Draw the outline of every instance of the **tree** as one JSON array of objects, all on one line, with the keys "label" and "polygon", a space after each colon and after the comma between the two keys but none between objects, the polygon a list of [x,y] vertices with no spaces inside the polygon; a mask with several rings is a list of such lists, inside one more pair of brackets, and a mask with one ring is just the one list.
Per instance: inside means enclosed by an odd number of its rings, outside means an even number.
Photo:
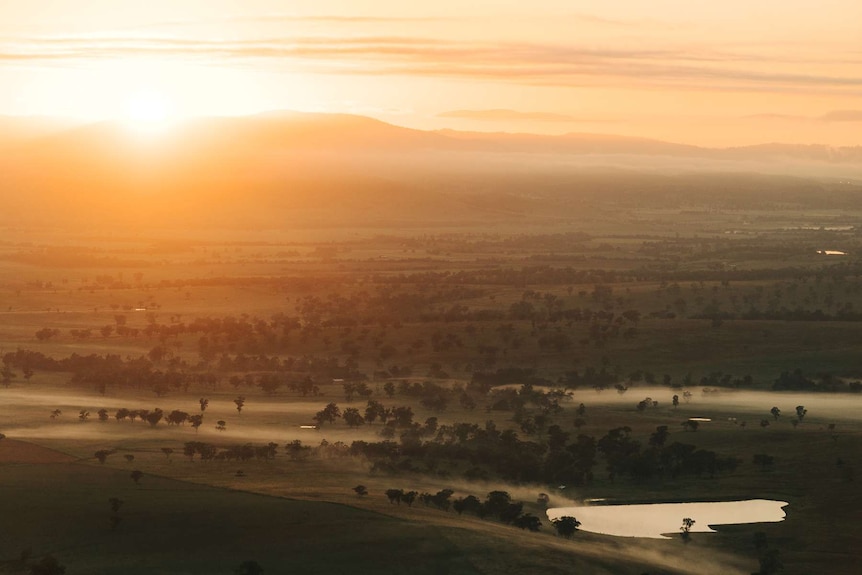
[{"label": "tree", "polygon": [[201,413],[205,412],[209,404],[209,400],[206,398],[200,398],[199,401],[200,409]]},{"label": "tree", "polygon": [[674,394],[672,398],[672,404],[675,410],[676,409],[677,409],[679,405],[679,395],[675,394]]},{"label": "tree", "polygon": [[412,505],[416,498],[418,494],[416,491],[409,491],[402,494],[400,499],[408,505],[408,507],[412,507]]},{"label": "tree", "polygon": [[164,447],[160,449],[165,455],[168,460],[169,461],[174,450],[172,448],[168,447]]},{"label": "tree", "polygon": [[368,490],[367,490],[366,486],[360,484],[354,487],[353,490],[356,494],[360,496],[364,496],[368,494]]},{"label": "tree", "polygon": [[107,421],[109,417],[107,409],[102,408],[97,412],[99,420],[99,421],[103,422]]},{"label": "tree", "polygon": [[225,431],[226,429],[226,422],[223,420],[218,420],[216,424],[216,429],[220,431]]},{"label": "tree", "polygon": [[233,400],[236,406],[237,411],[241,414],[243,408],[245,404],[245,399],[243,396],[239,396]]},{"label": "tree", "polygon": [[774,457],[767,454],[754,454],[752,460],[754,464],[759,466],[763,469],[771,468],[774,464]]},{"label": "tree", "polygon": [[682,521],[682,525],[680,528],[682,540],[686,543],[688,543],[690,539],[690,531],[692,527],[695,523],[695,520],[688,518],[684,518]]},{"label": "tree", "polygon": [[189,421],[192,428],[197,432],[199,427],[202,425],[203,419],[203,415],[199,414],[189,416]]},{"label": "tree", "polygon": [[802,405],[798,405],[800,406],[796,406],[796,414],[799,422],[802,422],[803,419],[807,413],[807,409]]},{"label": "tree", "polygon": [[89,411],[85,409],[81,409],[79,412],[79,420],[82,422],[86,422],[90,415]]},{"label": "tree", "polygon": [[357,408],[346,408],[343,413],[342,417],[349,427],[357,427],[364,424],[365,420]]},{"label": "tree", "polygon": [[242,563],[234,569],[234,575],[261,575],[265,572],[260,564],[253,560],[247,560]]},{"label": "tree", "polygon": [[540,529],[542,524],[539,518],[529,513],[527,513],[514,518],[513,525],[518,528],[528,530],[532,532],[538,532]]},{"label": "tree", "polygon": [[145,420],[153,427],[155,427],[163,417],[163,411],[157,407],[156,409],[149,413],[145,416]]},{"label": "tree", "polygon": [[140,480],[143,476],[145,474],[139,470],[133,470],[130,475],[130,478],[134,481],[136,485],[139,485]]},{"label": "tree", "polygon": [[461,407],[469,411],[475,410],[476,404],[475,400],[468,394],[465,392],[460,395],[459,402]]},{"label": "tree", "polygon": [[401,498],[404,493],[402,489],[388,489],[385,493],[386,497],[387,497],[391,504],[396,503],[400,505]]},{"label": "tree", "polygon": [[558,535],[568,539],[576,532],[581,524],[576,518],[569,516],[564,516],[552,521],[552,523]]},{"label": "tree", "polygon": [[124,457],[128,463],[132,463],[134,461],[135,457],[133,454],[125,454]]},{"label": "tree", "polygon": [[169,425],[179,425],[184,423],[189,420],[189,414],[181,410],[172,410],[165,419]]},{"label": "tree", "polygon": [[59,409],[56,409],[51,412],[50,418],[53,420],[60,416],[62,413],[63,412]]},{"label": "tree", "polygon": [[696,432],[699,427],[699,422],[695,420],[687,420],[681,424],[687,432],[688,431]]},{"label": "tree", "polygon": [[4,364],[2,368],[0,368],[0,380],[4,386],[8,388],[10,386],[11,382],[16,376],[16,375],[7,364]]},{"label": "tree", "polygon": [[110,450],[100,450],[96,451],[94,455],[98,461],[102,464],[104,464],[108,456],[114,452]]},{"label": "tree", "polygon": [[66,571],[66,567],[62,565],[51,555],[45,555],[40,562],[31,566],[30,571],[30,575],[64,575]]},{"label": "tree", "polygon": [[324,409],[318,412],[314,417],[314,419],[319,427],[323,422],[334,423],[336,418],[340,417],[341,412],[337,405],[333,402],[328,403]]},{"label": "tree", "polygon": [[111,509],[112,513],[117,514],[119,510],[123,503],[123,500],[115,497],[109,498],[109,502]]},{"label": "tree", "polygon": [[781,412],[779,408],[775,406],[771,408],[770,412],[773,416],[776,421],[780,416]]},{"label": "tree", "polygon": [[771,575],[783,569],[783,565],[779,558],[779,551],[776,549],[771,549],[766,551],[759,559],[760,570],[758,571],[757,575]]},{"label": "tree", "polygon": [[649,445],[657,447],[662,447],[665,445],[668,435],[668,427],[663,425],[664,426],[657,426],[655,431],[650,437],[649,441]]}]

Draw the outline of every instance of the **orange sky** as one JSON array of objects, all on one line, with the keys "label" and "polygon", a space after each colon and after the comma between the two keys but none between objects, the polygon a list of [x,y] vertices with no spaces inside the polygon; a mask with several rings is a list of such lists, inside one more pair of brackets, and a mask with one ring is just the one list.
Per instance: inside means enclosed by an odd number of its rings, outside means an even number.
[{"label": "orange sky", "polygon": [[317,0],[313,2],[258,0],[149,0],[145,2],[117,0],[14,0],[0,3],[0,114],[41,114],[99,118],[127,116],[140,101],[157,100],[171,116],[252,113],[275,109],[357,113],[412,127],[559,133],[596,132],[653,137],[695,144],[728,145],[774,141],[862,146],[862,3],[858,0],[726,0],[718,3],[695,0],[619,0],[604,2],[568,0],[399,2],[388,0]]}]

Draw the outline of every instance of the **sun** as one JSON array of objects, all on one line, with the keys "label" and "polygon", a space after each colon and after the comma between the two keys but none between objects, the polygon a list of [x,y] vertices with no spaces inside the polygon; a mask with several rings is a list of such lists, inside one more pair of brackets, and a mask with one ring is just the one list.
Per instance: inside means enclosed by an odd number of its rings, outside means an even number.
[{"label": "sun", "polygon": [[144,132],[154,132],[163,130],[170,124],[172,113],[170,102],[161,92],[147,91],[135,94],[128,99],[124,118],[126,123],[136,130]]}]

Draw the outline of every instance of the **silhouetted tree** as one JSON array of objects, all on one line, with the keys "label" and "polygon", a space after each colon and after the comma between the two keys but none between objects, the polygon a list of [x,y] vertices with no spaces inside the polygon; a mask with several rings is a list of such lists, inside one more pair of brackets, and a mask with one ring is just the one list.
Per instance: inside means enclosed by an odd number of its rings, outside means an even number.
[{"label": "silhouetted tree", "polygon": [[143,476],[143,472],[139,470],[135,470],[131,472],[130,477],[135,483],[137,485],[139,485],[140,480]]},{"label": "silhouetted tree", "polygon": [[569,516],[564,516],[552,521],[552,523],[558,535],[569,539],[578,529],[581,524],[576,518]]},{"label": "silhouetted tree", "polygon": [[364,424],[365,420],[357,408],[346,408],[341,416],[349,427],[357,427]]},{"label": "silhouetted tree", "polygon": [[779,408],[775,406],[771,408],[770,412],[773,416],[776,421],[780,416],[781,412]]},{"label": "silhouetted tree", "polygon": [[66,567],[62,565],[51,555],[46,555],[37,563],[31,566],[30,571],[30,575],[64,575],[66,571]]},{"label": "silhouetted tree", "polygon": [[516,527],[534,532],[538,532],[540,529],[542,524],[540,519],[532,514],[526,513],[515,518],[512,524]]},{"label": "silhouetted tree", "polygon": [[145,416],[145,420],[153,427],[155,427],[163,417],[163,411],[157,407],[156,409],[150,412]]},{"label": "silhouetted tree", "polygon": [[783,565],[780,560],[779,555],[779,551],[776,549],[765,550],[763,555],[759,559],[760,569],[756,575],[772,575],[783,569]]},{"label": "silhouetted tree", "polygon": [[368,494],[368,490],[367,490],[366,486],[360,484],[356,486],[352,489],[360,496],[364,496]]},{"label": "silhouetted tree", "polygon": [[265,572],[260,564],[253,560],[247,560],[242,563],[236,568],[234,570],[234,575],[261,575]]},{"label": "silhouetted tree", "polygon": [[692,527],[695,523],[695,520],[688,518],[684,518],[682,521],[682,526],[680,527],[681,537],[686,544],[690,539],[690,531]]},{"label": "silhouetted tree", "polygon": [[109,498],[109,502],[111,509],[112,513],[118,513],[120,508],[123,504],[123,500],[115,497]]},{"label": "silhouetted tree", "polygon": [[100,450],[96,451],[94,455],[98,461],[102,464],[104,464],[108,456],[114,452],[110,450]]},{"label": "silhouetted tree", "polygon": [[233,400],[236,406],[237,411],[241,414],[243,408],[245,404],[245,399],[243,396],[239,396]]}]

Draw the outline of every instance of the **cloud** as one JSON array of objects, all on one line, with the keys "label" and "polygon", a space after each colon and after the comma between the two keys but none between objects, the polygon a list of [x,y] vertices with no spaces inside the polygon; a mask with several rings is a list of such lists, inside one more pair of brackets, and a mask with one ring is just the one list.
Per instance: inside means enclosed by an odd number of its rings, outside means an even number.
[{"label": "cloud", "polygon": [[862,110],[837,110],[835,111],[831,111],[819,117],[819,120],[826,122],[862,122]]},{"label": "cloud", "polygon": [[769,113],[760,113],[743,116],[742,119],[774,121],[792,121],[809,120],[810,118],[803,116],[785,114]]},{"label": "cloud", "polygon": [[573,122],[582,121],[578,118],[570,115],[547,112],[525,112],[508,109],[487,109],[483,110],[455,110],[443,112],[436,116],[443,118],[451,118],[486,121],[533,121],[556,122]]},{"label": "cloud", "polygon": [[846,65],[844,75],[800,72],[798,60],[760,57],[751,54],[720,52],[706,48],[696,49],[614,47],[597,48],[572,44],[455,41],[431,38],[387,36],[342,36],[288,37],[241,40],[114,36],[92,37],[30,38],[0,41],[0,60],[83,60],[116,59],[138,56],[194,60],[222,66],[255,64],[272,68],[284,65],[295,71],[353,75],[397,75],[454,78],[568,87],[622,85],[627,87],[648,85],[711,91],[825,91],[862,89],[862,75],[857,67]]},{"label": "cloud", "polygon": [[306,23],[341,24],[349,25],[424,22],[431,22],[448,21],[452,18],[438,17],[371,16],[319,15],[300,15],[271,14],[255,16],[236,16],[201,18],[182,20],[170,20],[145,23],[132,26],[123,27],[122,30],[133,30],[190,28],[216,24],[299,24]]}]

